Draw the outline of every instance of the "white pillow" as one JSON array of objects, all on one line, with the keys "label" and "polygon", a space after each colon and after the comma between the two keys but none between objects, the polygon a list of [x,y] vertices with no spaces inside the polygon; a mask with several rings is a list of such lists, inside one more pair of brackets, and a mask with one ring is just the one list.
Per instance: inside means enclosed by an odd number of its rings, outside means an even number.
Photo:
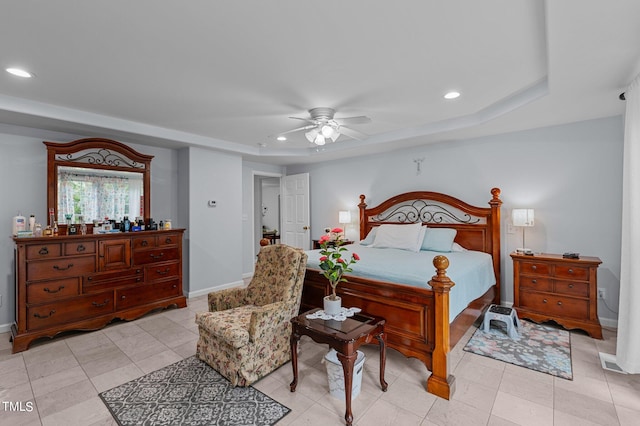
[{"label": "white pillow", "polygon": [[420,223],[405,225],[385,224],[379,226],[373,243],[370,247],[383,248],[393,248],[417,252],[420,250],[426,229]]},{"label": "white pillow", "polygon": [[360,241],[360,244],[365,246],[370,245],[374,242],[378,227],[373,227],[364,239]]},{"label": "white pillow", "polygon": [[457,230],[450,228],[428,228],[421,246],[422,251],[423,250],[441,252],[451,252],[454,239],[457,233]]},{"label": "white pillow", "polygon": [[452,246],[451,252],[461,252],[468,251],[467,249],[458,244],[459,243],[454,242]]}]

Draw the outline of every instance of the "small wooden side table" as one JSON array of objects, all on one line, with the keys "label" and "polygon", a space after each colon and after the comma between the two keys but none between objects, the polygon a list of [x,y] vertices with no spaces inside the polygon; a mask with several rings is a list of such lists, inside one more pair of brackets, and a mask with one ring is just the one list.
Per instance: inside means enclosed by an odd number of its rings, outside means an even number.
[{"label": "small wooden side table", "polygon": [[316,308],[291,319],[292,327],[292,332],[290,340],[293,375],[293,380],[290,385],[291,392],[295,392],[297,386],[298,376],[297,351],[298,341],[305,334],[317,343],[325,343],[337,351],[337,356],[341,363],[344,371],[346,409],[345,416],[346,425],[351,426],[353,421],[351,402],[354,364],[357,358],[357,350],[361,345],[371,343],[373,339],[377,339],[380,349],[380,383],[382,391],[386,391],[388,386],[384,378],[386,359],[386,336],[384,332],[385,319],[361,312],[342,321],[315,319],[309,319],[305,316],[320,310]]}]

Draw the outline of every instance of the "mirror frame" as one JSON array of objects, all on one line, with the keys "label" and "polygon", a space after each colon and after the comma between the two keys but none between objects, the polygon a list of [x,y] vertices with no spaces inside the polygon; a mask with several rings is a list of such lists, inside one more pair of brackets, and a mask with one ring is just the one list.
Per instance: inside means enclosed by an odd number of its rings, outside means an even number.
[{"label": "mirror frame", "polygon": [[138,152],[124,144],[113,140],[101,138],[85,138],[66,143],[43,142],[47,147],[47,206],[54,209],[55,218],[58,218],[58,170],[60,166],[88,168],[93,169],[122,171],[139,173],[143,174],[143,198],[144,220],[146,224],[151,217],[150,206],[150,176],[152,155],[146,155]]}]

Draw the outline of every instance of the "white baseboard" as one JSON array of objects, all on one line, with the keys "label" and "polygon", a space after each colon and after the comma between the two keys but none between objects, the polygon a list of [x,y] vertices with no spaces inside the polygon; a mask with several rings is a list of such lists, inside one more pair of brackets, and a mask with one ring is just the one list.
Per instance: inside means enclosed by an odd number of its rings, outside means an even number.
[{"label": "white baseboard", "polygon": [[12,324],[10,323],[8,324],[0,324],[0,333],[9,332],[11,329]]},{"label": "white baseboard", "polygon": [[212,287],[205,289],[199,290],[192,292],[188,292],[186,296],[190,299],[204,295],[206,295],[211,292],[231,288],[237,287],[241,287],[245,285],[245,281],[238,281],[229,283],[218,286]]}]

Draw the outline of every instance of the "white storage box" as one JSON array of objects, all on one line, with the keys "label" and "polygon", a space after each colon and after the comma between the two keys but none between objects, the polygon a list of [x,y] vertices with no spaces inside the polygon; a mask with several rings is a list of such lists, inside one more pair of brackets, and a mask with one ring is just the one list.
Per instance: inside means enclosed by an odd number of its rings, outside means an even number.
[{"label": "white storage box", "polygon": [[[337,356],[337,352],[332,348],[324,357],[327,371],[330,393],[334,397],[344,400],[345,398],[345,390],[344,373],[342,365]],[[357,351],[357,356],[354,367],[352,386],[352,400],[356,398],[360,392],[362,380],[362,376],[365,359],[365,355],[362,351]]]}]

